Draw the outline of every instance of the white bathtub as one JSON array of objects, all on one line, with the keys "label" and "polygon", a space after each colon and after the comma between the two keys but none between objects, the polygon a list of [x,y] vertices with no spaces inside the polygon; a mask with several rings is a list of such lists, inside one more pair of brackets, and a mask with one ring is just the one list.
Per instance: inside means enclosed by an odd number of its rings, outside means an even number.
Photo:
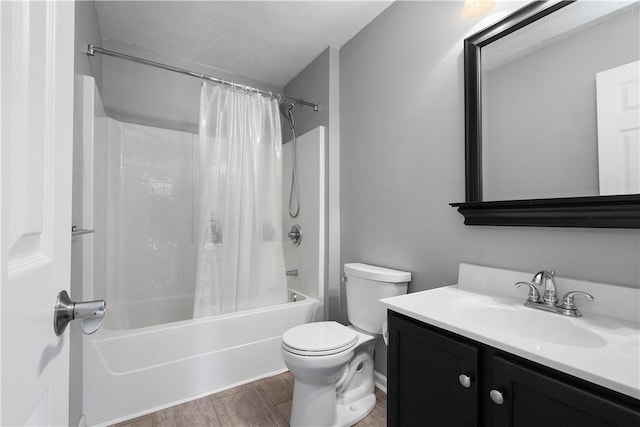
[{"label": "white bathtub", "polygon": [[112,330],[123,330],[134,329],[186,320],[191,320],[193,317],[194,295],[186,295],[161,298],[150,300],[113,304],[108,305],[108,316],[106,316],[103,327]]},{"label": "white bathtub", "polygon": [[[104,325],[96,334],[84,337],[83,377],[84,395],[83,407],[88,426],[108,424],[147,413],[281,372],[286,369],[280,355],[281,336],[289,328],[312,320],[318,305],[318,300],[298,294],[298,301],[279,305],[207,318],[186,320],[152,326],[138,327],[150,319],[170,311],[175,318],[181,299],[152,301],[107,309],[107,318]],[[177,310],[166,310],[172,306]],[[124,329],[133,325],[134,329]]]}]

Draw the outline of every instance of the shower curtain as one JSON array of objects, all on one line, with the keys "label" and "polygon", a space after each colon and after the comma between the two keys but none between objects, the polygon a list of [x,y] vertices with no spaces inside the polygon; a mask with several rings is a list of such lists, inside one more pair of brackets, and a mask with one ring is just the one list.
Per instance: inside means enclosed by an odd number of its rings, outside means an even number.
[{"label": "shower curtain", "polygon": [[200,199],[199,236],[194,310],[194,317],[208,316],[282,303],[287,301],[287,290],[282,240],[282,144],[277,102],[259,94],[225,86],[202,83],[201,93],[200,129],[199,146],[201,195]]}]

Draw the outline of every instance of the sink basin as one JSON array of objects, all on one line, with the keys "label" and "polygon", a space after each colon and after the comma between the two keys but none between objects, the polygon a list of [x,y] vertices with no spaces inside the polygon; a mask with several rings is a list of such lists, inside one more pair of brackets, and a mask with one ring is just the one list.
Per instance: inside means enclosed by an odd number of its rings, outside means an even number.
[{"label": "sink basin", "polygon": [[640,400],[640,316],[637,302],[640,295],[639,290],[568,279],[562,282],[562,289],[583,289],[596,297],[597,304],[584,304],[583,317],[573,318],[524,306],[523,292],[511,284],[529,278],[529,274],[483,267],[461,266],[460,276],[462,284],[448,286],[382,299],[381,303],[388,309],[433,326],[591,382]]},{"label": "sink basin", "polygon": [[469,318],[477,327],[486,328],[503,333],[538,341],[577,347],[593,348],[605,346],[606,342],[604,338],[592,331],[577,325],[575,319],[565,318],[560,315],[535,310],[530,308],[520,307],[482,306],[478,307],[469,307],[462,310],[462,315]]}]

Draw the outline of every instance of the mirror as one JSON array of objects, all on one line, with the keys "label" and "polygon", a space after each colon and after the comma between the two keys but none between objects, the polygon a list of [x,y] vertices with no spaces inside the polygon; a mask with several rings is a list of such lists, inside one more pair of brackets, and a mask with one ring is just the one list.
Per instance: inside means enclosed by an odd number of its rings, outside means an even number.
[{"label": "mirror", "polygon": [[465,40],[466,177],[466,203],[452,203],[465,217],[465,224],[640,228],[640,1],[563,1],[533,2],[494,25]]}]

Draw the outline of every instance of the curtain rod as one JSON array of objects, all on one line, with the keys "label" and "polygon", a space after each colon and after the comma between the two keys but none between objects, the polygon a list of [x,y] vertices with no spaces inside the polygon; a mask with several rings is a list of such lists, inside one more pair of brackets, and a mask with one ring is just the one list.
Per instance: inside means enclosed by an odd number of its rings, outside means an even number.
[{"label": "curtain rod", "polygon": [[[208,80],[216,83],[229,85],[235,88],[253,91],[266,95],[270,97],[274,97],[279,100],[283,97],[279,94],[240,84],[228,81],[211,76],[176,67],[118,52],[106,49],[89,44],[87,48],[86,55],[93,56],[98,53],[123,59],[162,69],[198,78],[204,80]],[[293,101],[297,104],[304,105],[313,108],[314,111],[318,111],[318,105],[314,103],[309,102],[299,99],[288,97],[283,98]]]}]

